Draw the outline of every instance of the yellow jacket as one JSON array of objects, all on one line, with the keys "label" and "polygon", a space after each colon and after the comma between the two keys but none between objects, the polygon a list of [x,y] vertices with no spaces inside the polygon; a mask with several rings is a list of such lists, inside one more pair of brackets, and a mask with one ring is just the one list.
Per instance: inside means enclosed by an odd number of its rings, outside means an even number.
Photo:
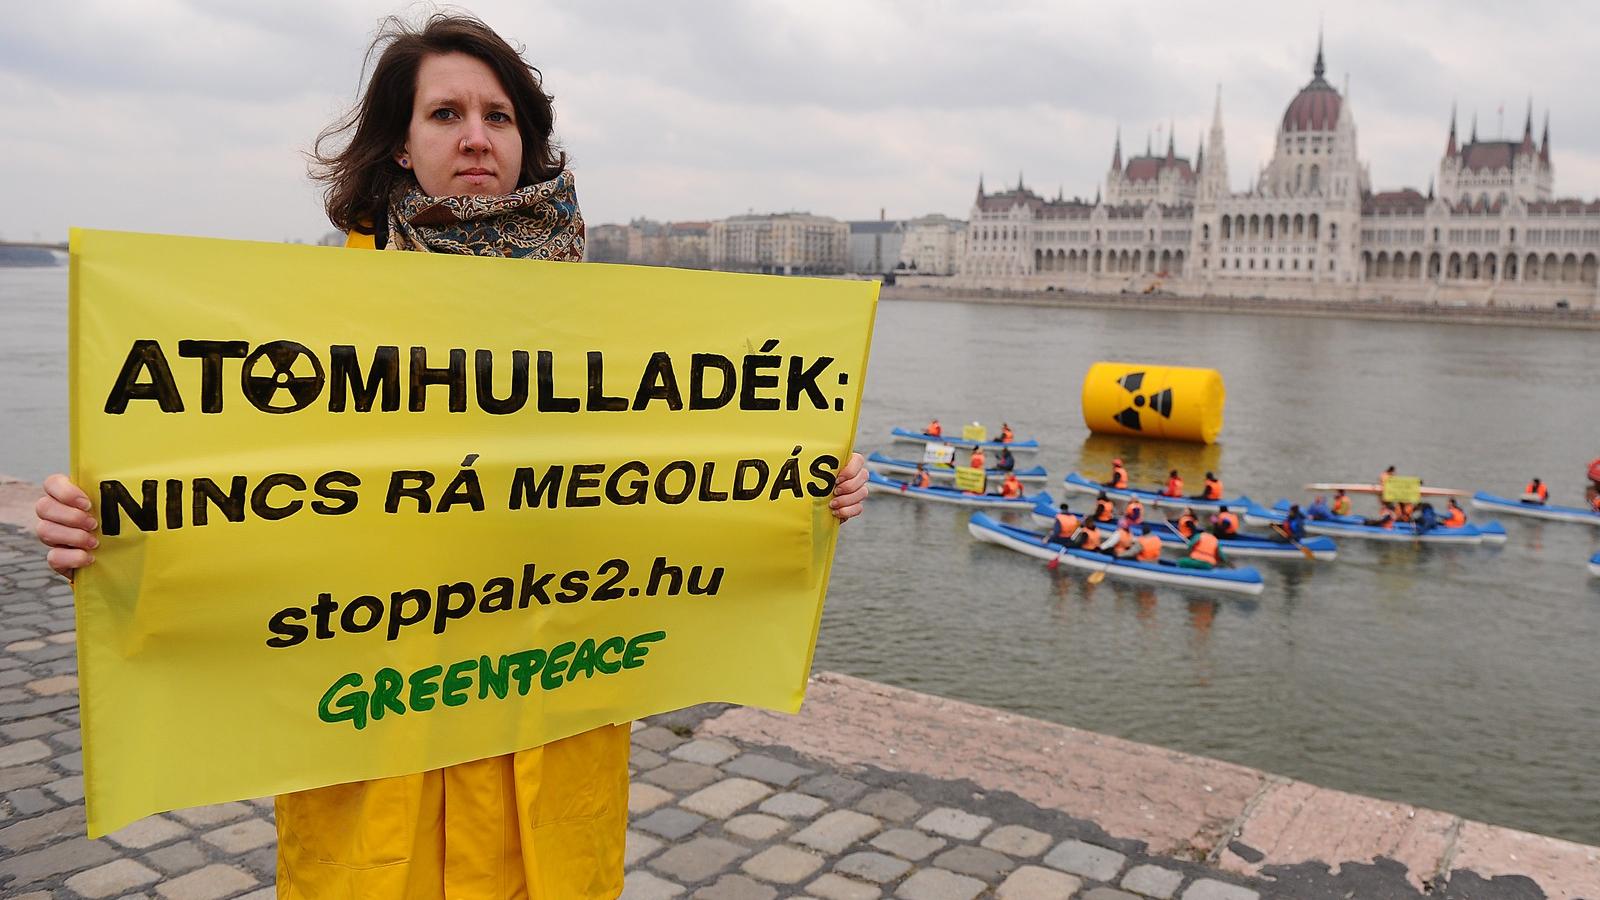
[{"label": "yellow jacket", "polygon": [[[610,900],[621,894],[627,809],[629,729],[625,724],[603,727],[537,748],[417,774],[330,786],[277,797],[278,900]],[[352,232],[345,246],[373,248],[373,237]]]}]

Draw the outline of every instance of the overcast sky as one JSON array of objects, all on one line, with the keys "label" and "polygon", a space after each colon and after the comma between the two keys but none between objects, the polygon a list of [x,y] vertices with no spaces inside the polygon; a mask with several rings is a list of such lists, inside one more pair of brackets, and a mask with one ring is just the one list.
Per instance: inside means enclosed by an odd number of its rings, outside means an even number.
[{"label": "overcast sky", "polygon": [[[1103,180],[1118,125],[1128,154],[1172,121],[1181,155],[1190,155],[1209,123],[1215,87],[1221,85],[1232,184],[1241,190],[1266,160],[1282,109],[1309,77],[1321,14],[1329,79],[1338,86],[1348,77],[1361,150],[1376,188],[1426,187],[1444,146],[1451,102],[1458,102],[1463,138],[1476,111],[1480,136],[1504,130],[1518,138],[1531,94],[1537,132],[1549,109],[1558,195],[1600,195],[1600,122],[1592,92],[1600,27],[1587,4],[1556,2],[1347,2],[1325,6],[1282,2],[994,3],[828,0],[797,2],[545,2],[482,0],[465,6],[526,51],[556,98],[558,136],[570,155],[589,222],[718,218],[748,211],[805,210],[844,218],[907,217],[936,211],[965,218],[980,172],[991,189],[1024,173],[1030,188],[1091,197]],[[314,239],[329,230],[300,153],[356,96],[364,52],[380,15],[419,15],[432,7],[360,0],[95,1],[6,4],[0,52],[0,239],[60,239],[70,225],[262,239]]]}]

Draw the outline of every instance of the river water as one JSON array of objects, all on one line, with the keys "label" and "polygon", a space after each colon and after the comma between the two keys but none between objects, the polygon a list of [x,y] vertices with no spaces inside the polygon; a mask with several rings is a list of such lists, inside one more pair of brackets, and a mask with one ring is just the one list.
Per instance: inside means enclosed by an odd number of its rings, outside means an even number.
[{"label": "river water", "polygon": [[[816,654],[817,666],[1280,773],[1325,785],[1600,845],[1600,579],[1589,578],[1584,562],[1600,545],[1600,528],[1508,518],[1504,547],[1421,547],[1341,541],[1335,563],[1260,563],[1267,590],[1252,599],[1101,582],[971,540],[964,511],[879,495],[842,539]],[[892,426],[1008,420],[1021,438],[1038,437],[1052,479],[1072,469],[1098,475],[1120,454],[1136,482],[1153,483],[1178,467],[1193,486],[1207,468],[1224,478],[1229,496],[1242,492],[1269,502],[1312,480],[1369,481],[1388,464],[1438,485],[1513,494],[1533,475],[1551,483],[1553,502],[1580,502],[1585,462],[1600,453],[1594,333],[1455,325],[1085,310],[916,301],[881,303],[857,449],[902,450],[887,439]],[[36,479],[65,465],[64,269],[0,270],[0,472]],[[1080,382],[1090,363],[1101,359],[1212,367],[1221,370],[1229,392],[1221,443],[1207,447],[1091,437],[1078,415]]]}]

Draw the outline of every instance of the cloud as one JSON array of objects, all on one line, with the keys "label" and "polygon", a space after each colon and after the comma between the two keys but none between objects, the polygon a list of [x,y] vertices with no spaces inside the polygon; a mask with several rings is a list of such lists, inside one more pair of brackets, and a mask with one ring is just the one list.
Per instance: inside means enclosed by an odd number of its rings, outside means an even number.
[{"label": "cloud", "polygon": [[[1282,109],[1309,78],[1318,22],[1298,5],[1249,0],[1198,13],[1190,4],[958,3],[948,0],[660,3],[637,0],[577,4],[484,0],[471,8],[526,51],[557,98],[557,131],[571,155],[589,220],[714,218],[748,210],[803,209],[842,217],[966,214],[979,172],[992,184],[1013,182],[1020,168],[1035,189],[1091,197],[1103,180],[1118,127],[1127,153],[1142,151],[1146,137],[1173,128],[1179,153],[1188,156],[1210,123],[1213,95],[1221,84],[1233,185],[1240,190],[1268,158]],[[9,202],[0,208],[0,235],[62,235],[69,224],[261,238],[314,238],[327,229],[300,153],[355,97],[365,51],[379,17],[397,12],[415,17],[433,8],[374,2],[102,2],[17,6],[0,35],[0,150]],[[1489,2],[1392,4],[1356,0],[1326,18],[1324,44],[1330,79],[1339,86],[1348,72],[1362,153],[1378,187],[1424,186],[1439,163],[1451,102],[1460,104],[1463,134],[1475,109],[1483,136],[1504,126],[1519,135],[1528,95],[1551,114],[1559,194],[1600,195],[1600,119],[1589,115],[1587,60],[1600,28],[1576,6],[1533,0],[1512,16]]]}]

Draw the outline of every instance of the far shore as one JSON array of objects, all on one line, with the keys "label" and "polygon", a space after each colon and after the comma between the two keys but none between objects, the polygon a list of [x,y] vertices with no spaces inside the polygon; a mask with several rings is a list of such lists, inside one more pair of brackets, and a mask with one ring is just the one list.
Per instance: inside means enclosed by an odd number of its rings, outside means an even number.
[{"label": "far shore", "polygon": [[1160,312],[1215,312],[1227,314],[1297,316],[1315,318],[1357,319],[1565,329],[1600,330],[1600,310],[1520,307],[1460,306],[1387,301],[1305,301],[1267,298],[1183,297],[1167,294],[1136,294],[1114,295],[1065,291],[971,290],[936,287],[905,287],[885,285],[880,292],[884,300],[921,300],[1071,308],[1133,310]]}]

